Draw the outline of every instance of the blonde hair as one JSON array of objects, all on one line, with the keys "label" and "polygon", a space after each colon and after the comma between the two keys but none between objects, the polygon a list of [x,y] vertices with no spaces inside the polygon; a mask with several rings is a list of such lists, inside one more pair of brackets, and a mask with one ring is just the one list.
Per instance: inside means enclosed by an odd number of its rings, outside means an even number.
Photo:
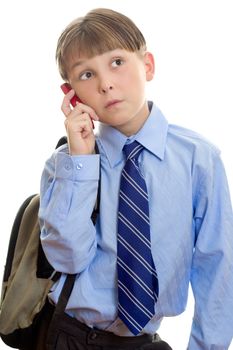
[{"label": "blonde hair", "polygon": [[75,55],[79,56],[82,54],[89,58],[118,48],[133,52],[142,51],[146,50],[146,42],[141,32],[131,19],[120,13],[109,9],[100,8],[87,12],[86,16],[78,18],[69,24],[61,34],[58,40],[56,52],[56,59],[61,76],[64,80],[68,80],[67,67],[68,60]]}]

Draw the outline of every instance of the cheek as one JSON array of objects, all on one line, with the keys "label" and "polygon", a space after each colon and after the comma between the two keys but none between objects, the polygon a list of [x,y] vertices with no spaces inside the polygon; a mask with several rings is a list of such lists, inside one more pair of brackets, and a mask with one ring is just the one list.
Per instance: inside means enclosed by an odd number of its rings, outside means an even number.
[{"label": "cheek", "polygon": [[139,66],[138,69],[135,69],[131,71],[129,75],[127,75],[123,76],[123,78],[127,79],[127,83],[134,88],[138,88],[141,86],[145,86],[146,77],[146,73],[144,69],[143,70],[141,66]]},{"label": "cheek", "polygon": [[83,103],[91,106],[91,102],[92,102],[95,95],[94,93],[94,89],[92,85],[90,84],[84,84],[81,86],[77,86],[76,91],[80,98],[83,102]]},{"label": "cheek", "polygon": [[141,94],[142,90],[144,87],[143,80],[140,74],[134,72],[134,74],[126,75],[126,74],[121,76],[121,79],[119,80],[119,84],[118,86],[120,90],[125,92],[127,94],[131,95],[131,96],[139,94]]},{"label": "cheek", "polygon": [[136,97],[137,98],[141,99],[140,98],[144,97],[145,89],[145,73],[144,73],[141,71],[136,71],[138,72],[134,72],[129,78],[125,78],[123,87],[124,86],[128,89],[129,93]]}]

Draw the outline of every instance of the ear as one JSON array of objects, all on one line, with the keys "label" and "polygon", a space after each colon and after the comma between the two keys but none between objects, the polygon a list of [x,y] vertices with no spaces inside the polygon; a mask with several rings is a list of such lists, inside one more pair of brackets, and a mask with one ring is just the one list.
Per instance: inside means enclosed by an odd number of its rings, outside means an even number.
[{"label": "ear", "polygon": [[144,55],[144,62],[146,75],[146,79],[147,81],[151,81],[153,79],[155,70],[155,66],[153,54],[149,52],[145,52]]}]

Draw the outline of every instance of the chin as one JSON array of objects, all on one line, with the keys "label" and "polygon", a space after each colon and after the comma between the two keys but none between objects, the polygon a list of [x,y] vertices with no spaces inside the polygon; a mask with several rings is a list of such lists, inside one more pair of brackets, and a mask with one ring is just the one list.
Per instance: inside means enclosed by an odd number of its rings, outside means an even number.
[{"label": "chin", "polygon": [[111,121],[110,119],[106,120],[101,120],[101,117],[99,121],[104,124],[114,127],[120,127],[128,123],[129,121],[129,119],[127,118],[123,119],[125,118],[116,117],[115,118],[111,118]]}]

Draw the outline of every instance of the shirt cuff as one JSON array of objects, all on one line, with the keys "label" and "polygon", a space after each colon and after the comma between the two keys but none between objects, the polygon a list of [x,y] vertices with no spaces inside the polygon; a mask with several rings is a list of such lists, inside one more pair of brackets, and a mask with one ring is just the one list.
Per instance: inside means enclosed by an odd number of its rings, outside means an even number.
[{"label": "shirt cuff", "polygon": [[74,181],[95,180],[99,180],[99,170],[100,156],[99,154],[71,156],[63,152],[58,152],[56,156],[55,165],[55,178],[60,178],[69,180]]}]

